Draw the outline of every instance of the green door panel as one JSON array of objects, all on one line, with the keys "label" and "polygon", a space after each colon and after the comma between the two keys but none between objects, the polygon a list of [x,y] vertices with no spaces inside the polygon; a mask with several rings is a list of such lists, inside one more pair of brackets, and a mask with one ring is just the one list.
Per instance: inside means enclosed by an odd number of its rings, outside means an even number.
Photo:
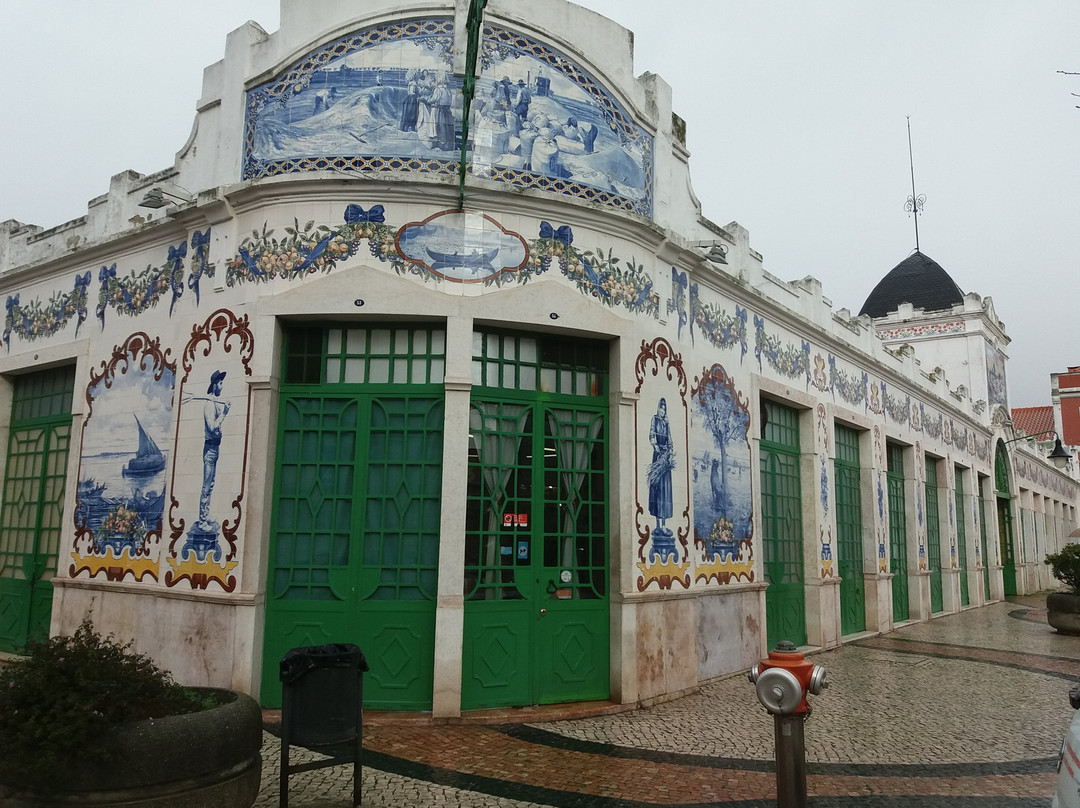
[{"label": "green door panel", "polygon": [[527,705],[533,703],[535,670],[532,666],[532,625],[538,618],[534,605],[528,601],[504,601],[471,602],[465,611],[464,626],[462,699],[462,709],[473,709]]},{"label": "green door panel", "polygon": [[434,632],[440,514],[443,406],[441,400],[423,396],[359,394],[343,397],[336,388],[330,396],[317,392],[283,396],[267,612],[262,702],[275,707],[281,698],[276,663],[291,648],[332,642],[356,644],[370,667],[364,678],[364,705],[373,709],[426,710],[433,704]]},{"label": "green door panel", "polygon": [[45,639],[49,633],[53,594],[52,580],[57,570],[63,523],[63,508],[71,429],[71,404],[74,382],[73,368],[57,368],[19,377],[14,386],[11,424],[4,477],[3,504],[0,510],[0,651],[19,652],[28,640]]},{"label": "green door panel", "polygon": [[561,602],[549,601],[548,613],[541,616],[537,659],[539,671],[538,703],[543,704],[563,702],[607,699],[609,692],[608,669],[608,616],[605,602],[596,603],[567,601]]},{"label": "green door panel", "polygon": [[937,471],[936,462],[927,456],[926,461],[925,494],[925,506],[927,541],[926,550],[929,573],[931,612],[935,613],[943,611],[943,586],[941,562],[941,544],[939,498]]},{"label": "green door panel", "polygon": [[907,515],[903,455],[903,449],[900,445],[887,444],[887,472],[886,476],[888,493],[890,570],[893,574],[892,583],[892,613],[894,622],[906,621],[910,618],[908,578],[907,537],[906,523]]},{"label": "green door panel", "polygon": [[983,583],[985,600],[989,601],[991,597],[990,582],[990,559],[988,555],[988,548],[986,524],[986,513],[985,502],[982,496],[980,485],[980,490],[978,502],[978,519],[980,534],[981,555],[983,567]]},{"label": "green door panel", "polygon": [[963,483],[963,476],[958,468],[955,477],[956,481],[955,492],[956,545],[957,561],[960,573],[960,600],[962,607],[970,604],[967,555],[967,537],[965,511],[965,501]]},{"label": "green door panel", "polygon": [[0,577],[0,651],[15,652],[22,648],[27,639],[30,616],[31,588],[30,583],[26,578]]},{"label": "green door panel", "polygon": [[397,603],[373,603],[369,601],[360,609],[356,644],[364,651],[369,670],[364,677],[364,703],[386,710],[423,710],[431,708],[434,664],[434,611],[431,603],[412,604],[412,609]]},{"label": "green door panel", "polygon": [[537,395],[502,401],[474,396],[470,419],[469,496],[466,533],[464,646],[462,680],[462,709],[470,709],[608,699],[609,695],[609,600],[607,594],[606,410],[589,400],[564,398],[559,402],[536,401]]},{"label": "green door panel", "polygon": [[767,645],[771,650],[782,639],[799,646],[807,643],[805,603],[803,539],[802,530],[802,498],[799,467],[799,428],[797,411],[768,400],[762,400],[765,416],[760,447],[763,567],[769,586],[766,592],[766,631]]},{"label": "green door panel", "polygon": [[1000,555],[1003,567],[1003,578],[1004,594],[1008,596],[1017,594],[1016,561],[1014,551],[1014,541],[1010,503],[1009,499],[997,498]]},{"label": "green door panel", "polygon": [[858,434],[855,430],[838,425],[835,429],[836,437],[835,479],[837,538],[837,566],[840,577],[841,632],[845,635],[865,631],[865,587],[862,539],[863,533],[859,457]]}]

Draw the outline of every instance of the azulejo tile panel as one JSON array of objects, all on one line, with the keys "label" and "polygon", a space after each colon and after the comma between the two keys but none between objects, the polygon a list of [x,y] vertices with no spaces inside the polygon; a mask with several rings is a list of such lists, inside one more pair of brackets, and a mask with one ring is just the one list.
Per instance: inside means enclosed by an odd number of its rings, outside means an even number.
[{"label": "azulejo tile panel", "polygon": [[[444,17],[369,27],[313,50],[278,77],[247,92],[243,179],[307,171],[374,172],[410,172],[446,177],[457,176],[463,133],[462,81],[452,73],[453,21]],[[485,26],[466,150],[469,173],[499,182],[567,195],[649,217],[652,211],[653,139],[599,81],[565,55],[530,37],[494,26]]]},{"label": "azulejo tile panel", "polygon": [[46,304],[36,299],[21,305],[19,293],[7,297],[5,323],[2,339],[6,348],[10,350],[12,333],[30,342],[50,336],[61,330],[74,317],[76,321],[75,336],[87,316],[87,306],[88,288],[91,281],[91,273],[87,271],[75,277],[73,289],[69,292],[54,292]]},{"label": "azulejo tile panel", "polygon": [[635,404],[638,466],[635,476],[637,552],[635,563],[638,569],[637,588],[642,592],[655,584],[659,589],[670,590],[676,583],[685,590],[691,586],[692,559],[689,539],[693,527],[690,520],[690,477],[687,459],[690,415],[686,400],[688,381],[681,357],[667,340],[657,337],[650,343],[642,343],[635,365],[639,401]]},{"label": "azulejo tile panel", "polygon": [[268,223],[245,238],[226,270],[227,286],[295,279],[318,272],[327,272],[365,251],[401,275],[417,276],[426,282],[474,283],[497,288],[510,284],[525,284],[557,265],[562,273],[582,293],[609,307],[619,307],[657,320],[661,302],[652,278],[638,262],[618,256],[612,247],[581,250],[575,245],[572,226],[539,221],[538,236],[530,240],[505,228],[490,216],[474,211],[445,210],[423,220],[398,227],[387,223],[385,206],[350,204],[345,210],[344,223],[334,226],[294,220],[280,236]]},{"label": "azulejo tile panel", "polygon": [[704,369],[691,390],[692,409],[690,457],[694,514],[695,582],[726,584],[733,581],[753,581],[753,477],[750,460],[749,429],[749,399],[737,389],[733,378],[719,363]]},{"label": "azulejo tile panel", "polygon": [[109,580],[120,581],[129,575],[137,581],[158,580],[161,551],[162,520],[166,493],[166,466],[171,457],[172,399],[176,367],[157,339],[138,331],[116,348],[100,373],[92,373],[86,393],[88,413],[84,422],[74,517],[75,536],[71,554],[70,577],[104,575]]},{"label": "azulejo tile panel", "polygon": [[228,309],[219,309],[194,328],[182,354],[183,374],[179,381],[175,441],[177,460],[172,469],[168,512],[169,542],[165,556],[168,567],[163,578],[166,586],[175,587],[185,583],[192,589],[207,589],[212,582],[228,593],[236,589],[239,573],[238,534],[244,514],[247,459],[247,421],[252,393],[246,382],[256,343],[246,315],[238,317]]}]

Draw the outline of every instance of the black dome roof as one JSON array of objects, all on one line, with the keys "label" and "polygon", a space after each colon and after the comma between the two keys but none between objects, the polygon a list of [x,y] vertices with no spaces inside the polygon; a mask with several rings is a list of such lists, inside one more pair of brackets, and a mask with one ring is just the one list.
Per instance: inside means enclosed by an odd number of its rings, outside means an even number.
[{"label": "black dome roof", "polygon": [[911,303],[913,307],[929,311],[949,309],[963,301],[963,293],[944,269],[932,259],[917,250],[895,267],[880,281],[867,298],[859,314],[877,318],[897,310],[901,303]]}]

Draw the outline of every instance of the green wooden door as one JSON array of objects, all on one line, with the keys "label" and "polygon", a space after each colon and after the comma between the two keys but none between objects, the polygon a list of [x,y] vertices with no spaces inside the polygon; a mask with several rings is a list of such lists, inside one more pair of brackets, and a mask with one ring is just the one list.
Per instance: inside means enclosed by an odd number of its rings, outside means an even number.
[{"label": "green wooden door", "polygon": [[990,577],[987,535],[986,524],[986,512],[985,501],[983,497],[981,481],[980,480],[978,499],[978,514],[977,516],[979,527],[981,547],[981,553],[983,568],[983,576],[984,596],[986,601],[989,601],[991,596],[990,583]]},{"label": "green wooden door", "polygon": [[1003,442],[999,441],[995,451],[995,488],[998,523],[999,556],[1003,569],[1003,591],[1006,596],[1017,594],[1016,561],[1011,503],[1011,488],[1009,480],[1009,468],[1008,455]]},{"label": "green wooden door", "polygon": [[768,648],[773,649],[780,640],[787,640],[799,646],[807,642],[805,606],[802,518],[802,500],[799,466],[799,428],[797,411],[769,400],[762,400],[765,415],[760,443],[762,507],[763,567],[769,587],[766,591],[766,632]]},{"label": "green wooden door", "polygon": [[1005,596],[1017,595],[1016,566],[1010,500],[1004,497],[997,497],[997,504],[999,535],[1000,556],[1003,567],[1003,587]]},{"label": "green wooden door", "polygon": [[910,616],[909,602],[907,541],[906,522],[907,516],[903,454],[903,447],[893,444],[887,444],[887,471],[886,478],[888,493],[890,551],[890,569],[893,573],[892,584],[892,610],[894,623],[908,620]]},{"label": "green wooden door", "polygon": [[328,643],[354,643],[362,649],[370,669],[364,676],[364,705],[378,709],[423,710],[432,706],[444,410],[440,383],[443,371],[443,336],[438,330],[382,329],[304,329],[286,333],[286,375],[279,407],[279,431],[271,537],[261,702],[268,707],[280,705],[279,660],[291,648]]},{"label": "green wooden door", "polygon": [[926,460],[925,497],[927,540],[927,562],[930,575],[930,596],[932,613],[942,612],[943,608],[940,519],[937,467],[937,462],[928,456]]},{"label": "green wooden door", "polygon": [[19,652],[28,640],[45,639],[49,634],[53,589],[52,580],[56,573],[62,530],[63,507],[71,429],[71,406],[74,384],[73,368],[59,368],[16,378],[14,385],[12,413],[4,478],[3,505],[0,511],[0,651]]},{"label": "green wooden door", "polygon": [[959,567],[960,581],[960,600],[962,606],[970,605],[970,600],[968,576],[968,561],[966,539],[965,497],[962,470],[958,467],[955,471],[955,505],[957,562]]},{"label": "green wooden door", "polygon": [[865,589],[862,538],[863,529],[860,481],[859,433],[852,429],[837,424],[835,429],[836,453],[834,464],[835,474],[837,536],[837,565],[840,578],[841,633],[845,635],[865,631]]},{"label": "green wooden door", "polygon": [[[560,340],[485,333],[476,347],[474,394],[470,412],[469,481],[466,534],[462,709],[470,709],[604,699],[609,697],[609,631],[607,497],[606,402],[602,394],[606,365],[606,346],[575,354],[578,342],[561,345]],[[547,370],[561,366],[560,372],[543,383]]]}]

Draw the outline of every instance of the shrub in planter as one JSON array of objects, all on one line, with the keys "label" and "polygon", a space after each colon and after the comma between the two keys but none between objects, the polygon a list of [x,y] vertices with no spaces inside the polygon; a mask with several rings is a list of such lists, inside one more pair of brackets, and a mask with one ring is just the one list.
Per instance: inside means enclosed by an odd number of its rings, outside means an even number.
[{"label": "shrub in planter", "polygon": [[202,804],[223,782],[234,797],[227,805],[251,804],[257,795],[260,763],[261,727],[259,706],[248,696],[232,691],[182,687],[148,657],[95,632],[88,617],[72,637],[57,637],[27,645],[27,656],[7,665],[0,673],[0,787],[16,805],[185,805],[173,791],[197,791],[192,805]]},{"label": "shrub in planter", "polygon": [[1057,553],[1047,555],[1044,562],[1050,566],[1054,577],[1066,585],[1069,590],[1050,593],[1047,597],[1048,623],[1061,633],[1072,634],[1080,634],[1080,544],[1067,544]]}]

